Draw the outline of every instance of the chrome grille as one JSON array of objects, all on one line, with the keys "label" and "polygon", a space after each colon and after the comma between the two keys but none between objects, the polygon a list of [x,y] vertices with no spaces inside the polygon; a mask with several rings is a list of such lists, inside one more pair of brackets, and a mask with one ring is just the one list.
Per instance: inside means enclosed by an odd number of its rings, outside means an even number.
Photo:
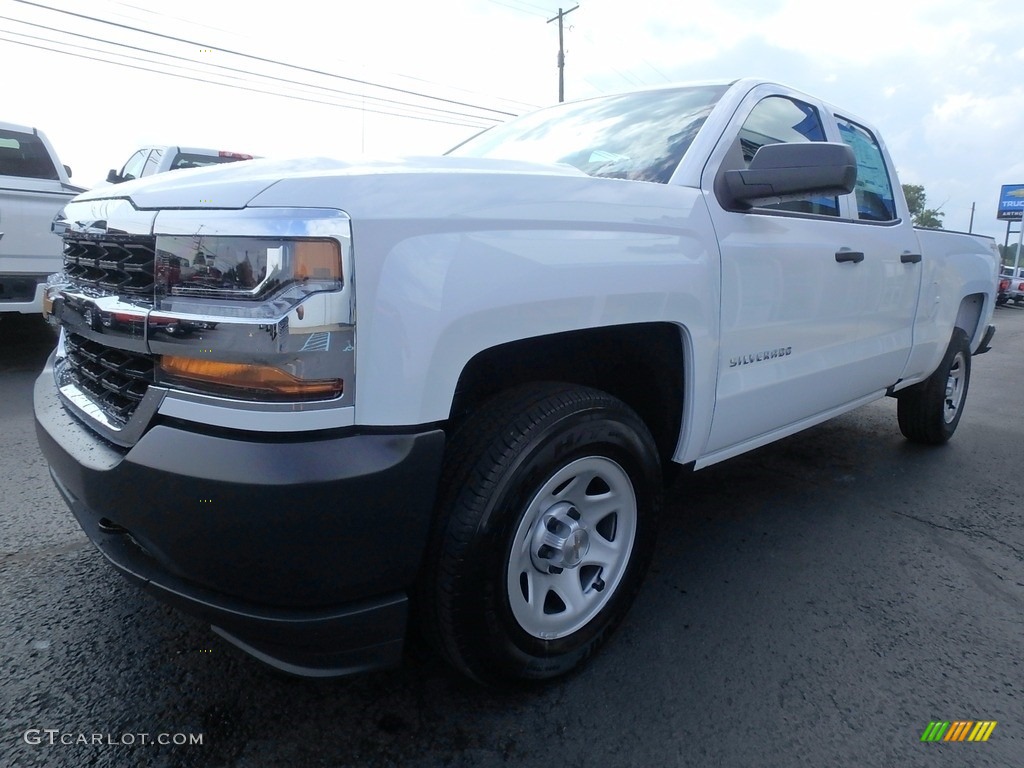
[{"label": "chrome grille", "polygon": [[109,293],[153,296],[156,270],[155,263],[155,238],[147,236],[106,235],[100,238],[66,236],[64,244],[64,271],[76,284],[90,286]]},{"label": "chrome grille", "polygon": [[110,417],[123,424],[128,421],[154,379],[154,359],[150,356],[132,353],[108,347],[75,334],[66,334],[65,341],[68,369],[74,383],[91,397],[96,404]]}]

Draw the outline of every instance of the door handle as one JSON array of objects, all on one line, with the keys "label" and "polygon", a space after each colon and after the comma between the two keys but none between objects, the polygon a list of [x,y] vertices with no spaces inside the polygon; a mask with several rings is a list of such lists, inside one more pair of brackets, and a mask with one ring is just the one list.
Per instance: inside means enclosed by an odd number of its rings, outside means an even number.
[{"label": "door handle", "polygon": [[841,263],[847,262],[858,263],[864,260],[864,253],[845,249],[843,249],[835,253],[835,258],[836,262]]},{"label": "door handle", "polygon": [[922,255],[918,253],[902,253],[900,259],[901,263],[907,264],[914,263],[920,263],[922,260]]}]

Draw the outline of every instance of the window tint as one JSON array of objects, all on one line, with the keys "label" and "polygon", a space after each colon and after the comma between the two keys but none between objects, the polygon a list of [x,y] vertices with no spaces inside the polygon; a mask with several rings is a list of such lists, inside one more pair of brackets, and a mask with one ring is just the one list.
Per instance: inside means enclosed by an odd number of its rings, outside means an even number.
[{"label": "window tint", "polygon": [[56,180],[60,177],[44,144],[33,134],[0,129],[0,175]]},{"label": "window tint", "polygon": [[857,180],[855,191],[859,219],[874,221],[890,221],[896,219],[896,212],[892,187],[881,149],[871,132],[859,125],[837,116],[838,127],[843,140],[853,150],[857,163]]},{"label": "window tint", "polygon": [[142,172],[149,150],[145,149],[138,151],[132,155],[125,165],[120,175],[126,181],[136,179],[142,177]]},{"label": "window tint", "polygon": [[[809,104],[783,97],[773,96],[761,100],[753,109],[740,130],[739,141],[744,167],[748,166],[757,150],[767,144],[825,141],[826,137],[817,109]],[[812,195],[793,200],[757,206],[761,208],[834,216],[838,216],[838,198],[820,195]]]}]

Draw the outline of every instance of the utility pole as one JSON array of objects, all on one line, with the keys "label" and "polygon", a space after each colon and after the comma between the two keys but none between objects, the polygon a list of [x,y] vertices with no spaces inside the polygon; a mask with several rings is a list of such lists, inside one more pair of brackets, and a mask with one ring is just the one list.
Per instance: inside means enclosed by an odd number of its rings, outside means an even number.
[{"label": "utility pole", "polygon": [[560,7],[557,15],[546,22],[549,23],[557,19],[558,23],[559,41],[558,63],[559,75],[559,103],[564,102],[564,63],[565,61],[563,35],[563,18],[573,11],[579,8],[578,4],[572,8],[564,12]]}]

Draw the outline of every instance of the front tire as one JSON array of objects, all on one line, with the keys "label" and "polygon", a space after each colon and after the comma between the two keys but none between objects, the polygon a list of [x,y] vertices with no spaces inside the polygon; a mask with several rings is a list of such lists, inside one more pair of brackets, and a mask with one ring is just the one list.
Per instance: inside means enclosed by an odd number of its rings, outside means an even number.
[{"label": "front tire", "polygon": [[601,646],[626,613],[640,585],[652,554],[661,496],[660,464],[652,436],[637,415],[621,401],[596,389],[540,383],[505,392],[472,415],[453,435],[447,452],[437,524],[431,543],[419,606],[427,636],[451,665],[478,681],[499,687],[557,677],[575,669]]},{"label": "front tire", "polygon": [[970,378],[971,364],[971,354],[969,340],[965,331],[955,327],[951,340],[943,359],[938,368],[929,378],[898,393],[897,413],[900,430],[907,439],[913,442],[936,445],[944,443],[950,439],[957,428],[966,400]]}]

